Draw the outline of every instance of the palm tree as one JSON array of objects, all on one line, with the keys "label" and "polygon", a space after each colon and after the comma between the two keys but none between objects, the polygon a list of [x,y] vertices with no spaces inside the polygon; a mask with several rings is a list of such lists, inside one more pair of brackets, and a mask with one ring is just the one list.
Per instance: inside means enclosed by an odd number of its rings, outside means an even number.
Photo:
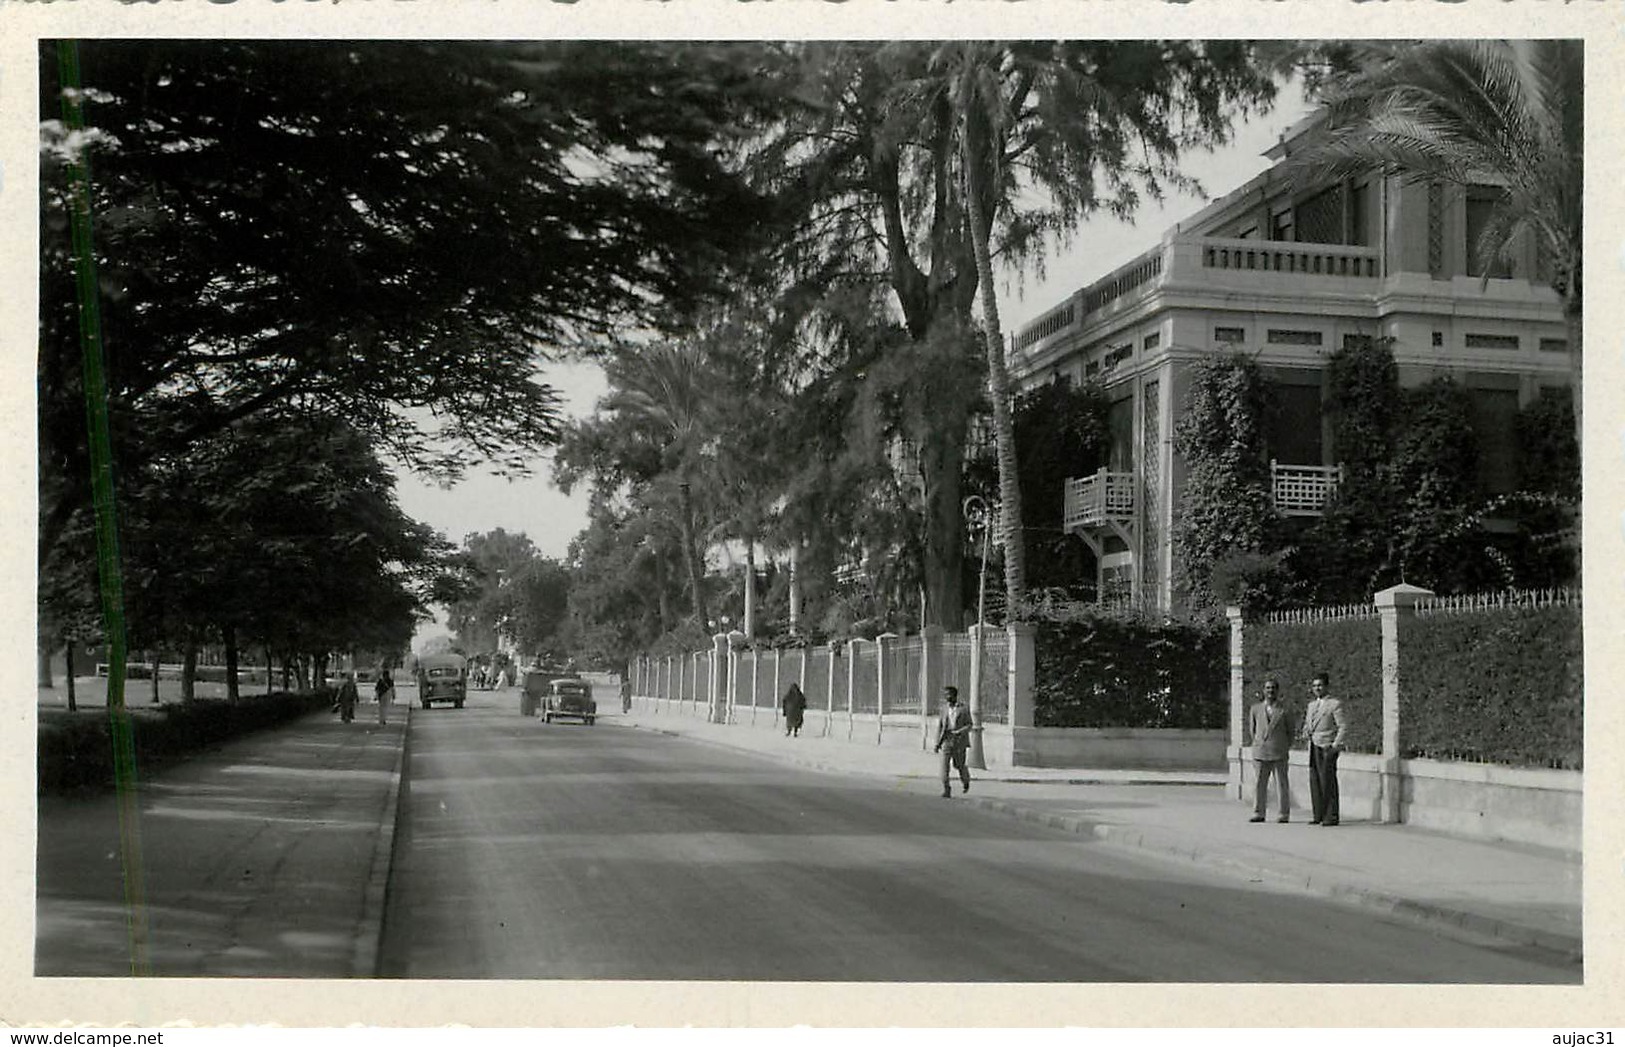
[{"label": "palm tree", "polygon": [[1182,148],[1225,141],[1232,115],[1242,116],[1273,98],[1273,84],[1255,52],[1246,44],[1189,42],[957,41],[935,46],[927,60],[925,76],[903,83],[892,97],[893,107],[906,121],[929,122],[945,104],[954,119],[954,142],[979,291],[998,464],[1007,607],[1019,608],[1025,592],[1025,544],[1011,398],[992,268],[994,233],[998,231],[1001,253],[1014,261],[1042,258],[1047,237],[1067,240],[1085,218],[1100,209],[1125,219],[1138,207],[1140,191],[1158,200],[1164,185],[1198,189],[1177,167]]},{"label": "palm tree", "polygon": [[1584,77],[1584,44],[1578,40],[1441,40],[1417,43],[1393,41],[1356,45],[1352,53],[1355,71],[1330,79],[1325,94],[1329,129],[1323,139],[1292,159],[1290,169],[1323,178],[1343,177],[1377,167],[1396,169],[1411,180],[1440,181],[1462,187],[1493,184],[1504,190],[1474,249],[1482,261],[1510,260],[1533,236],[1551,262],[1551,285],[1561,298],[1573,368],[1576,441],[1581,439]]},{"label": "palm tree", "polygon": [[708,438],[705,372],[699,348],[685,342],[667,342],[631,348],[612,360],[605,368],[612,392],[606,406],[647,424],[661,443],[662,466],[676,481],[680,502],[683,557],[690,582],[692,615],[703,629],[706,621],[701,553],[695,541],[692,481]]}]

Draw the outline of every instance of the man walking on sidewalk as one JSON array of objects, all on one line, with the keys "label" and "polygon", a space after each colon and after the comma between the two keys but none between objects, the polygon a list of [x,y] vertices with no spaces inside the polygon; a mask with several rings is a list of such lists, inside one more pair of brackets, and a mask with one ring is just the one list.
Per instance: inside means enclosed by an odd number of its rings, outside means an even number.
[{"label": "man walking on sidewalk", "polygon": [[1291,720],[1288,710],[1279,700],[1279,683],[1273,679],[1267,679],[1263,688],[1264,699],[1253,706],[1250,718],[1250,735],[1256,775],[1255,792],[1255,809],[1251,822],[1265,822],[1270,777],[1277,779],[1279,823],[1288,823],[1290,813],[1290,801],[1287,770],[1288,756],[1292,739]]},{"label": "man walking on sidewalk", "polygon": [[959,705],[957,687],[948,686],[944,688],[945,705],[939,717],[939,728],[935,751],[940,754],[940,773],[942,785],[942,797],[951,797],[950,778],[950,766],[957,769],[962,783],[962,791],[969,792],[970,778],[966,757],[973,720],[968,709]]},{"label": "man walking on sidewalk", "polygon": [[1310,687],[1313,698],[1305,714],[1303,733],[1310,742],[1310,786],[1313,817],[1310,824],[1333,826],[1339,825],[1339,792],[1337,776],[1337,760],[1345,744],[1347,729],[1347,718],[1339,700],[1329,696],[1329,674],[1320,671],[1314,677]]}]

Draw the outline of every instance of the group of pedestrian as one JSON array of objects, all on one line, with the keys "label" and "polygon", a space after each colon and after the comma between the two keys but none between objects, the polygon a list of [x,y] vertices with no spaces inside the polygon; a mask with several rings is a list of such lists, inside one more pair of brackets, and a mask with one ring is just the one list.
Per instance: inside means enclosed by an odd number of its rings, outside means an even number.
[{"label": "group of pedestrian", "polygon": [[[356,674],[353,670],[346,673],[336,695],[335,705],[342,722],[348,723],[354,721],[356,708],[359,701],[359,691],[356,680]],[[380,667],[374,687],[379,725],[386,725],[388,708],[394,699],[394,686],[390,668]]]},{"label": "group of pedestrian", "polygon": [[1263,697],[1251,710],[1249,724],[1256,775],[1253,822],[1265,822],[1271,777],[1277,781],[1278,823],[1290,822],[1290,792],[1287,773],[1290,749],[1295,738],[1307,739],[1309,747],[1309,772],[1312,825],[1337,826],[1340,821],[1337,761],[1345,746],[1349,722],[1341,702],[1330,695],[1329,673],[1317,672],[1310,685],[1311,697],[1298,730],[1293,730],[1293,715],[1280,697],[1279,681],[1267,679],[1263,686]]}]

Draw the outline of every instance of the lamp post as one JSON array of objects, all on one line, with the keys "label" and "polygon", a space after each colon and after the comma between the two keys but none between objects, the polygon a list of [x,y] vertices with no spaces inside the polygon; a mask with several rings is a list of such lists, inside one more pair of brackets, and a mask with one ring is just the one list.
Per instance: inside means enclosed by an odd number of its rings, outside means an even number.
[{"label": "lamp post", "polygon": [[[975,665],[979,676],[982,660],[983,635],[985,628],[985,586],[990,534],[990,511],[986,501],[979,496],[971,495],[962,502],[962,513],[973,528],[979,526],[982,532],[982,543],[978,593],[978,612]],[[986,769],[982,735],[981,681],[978,677],[971,689],[971,705],[972,727],[968,757],[970,765],[977,769]]]}]

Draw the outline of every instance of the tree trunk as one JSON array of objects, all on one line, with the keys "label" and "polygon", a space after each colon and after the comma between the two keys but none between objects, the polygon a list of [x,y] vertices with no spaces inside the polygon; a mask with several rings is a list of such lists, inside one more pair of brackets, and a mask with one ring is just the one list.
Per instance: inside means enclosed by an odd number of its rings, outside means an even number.
[{"label": "tree trunk", "polygon": [[662,635],[671,630],[673,623],[669,590],[664,555],[657,551],[653,557],[657,595],[657,608],[659,631]]},{"label": "tree trunk", "polygon": [[924,496],[924,570],[930,622],[952,633],[963,628],[963,527],[961,498],[964,422],[961,418],[956,425],[952,420],[920,448]]},{"label": "tree trunk", "polygon": [[41,689],[54,689],[54,684],[51,647],[48,642],[42,639],[37,644],[37,686]]},{"label": "tree trunk", "polygon": [[240,698],[237,674],[239,653],[237,647],[235,625],[228,624],[223,627],[223,638],[225,650],[225,667],[227,698],[229,702],[236,703]]},{"label": "tree trunk", "polygon": [[156,705],[161,703],[160,688],[160,681],[162,657],[162,648],[155,648],[151,655],[151,704]]},{"label": "tree trunk", "polygon": [[264,648],[265,664],[267,677],[266,686],[266,693],[268,696],[273,693],[274,681],[274,666],[272,653],[268,645]]},{"label": "tree trunk", "polygon": [[291,656],[284,654],[281,661],[282,686],[285,691],[289,691],[293,689],[293,660]]},{"label": "tree trunk", "polygon": [[195,683],[198,658],[198,643],[189,636],[185,641],[183,657],[181,687],[182,702],[192,702],[195,698]]},{"label": "tree trunk", "polygon": [[67,693],[67,704],[70,712],[77,712],[76,693],[74,674],[75,670],[74,659],[74,641],[70,638],[64,642],[65,664],[65,678]]},{"label": "tree trunk", "polygon": [[692,493],[688,484],[683,482],[680,486],[682,525],[682,540],[691,593],[691,610],[701,630],[707,628],[707,619],[702,587],[703,571],[701,552],[696,546],[694,534]]},{"label": "tree trunk", "polygon": [[1003,341],[991,269],[988,222],[981,205],[984,193],[982,166],[974,157],[983,151],[967,149],[965,164],[969,213],[981,301],[985,335],[989,394],[992,405],[999,476],[1007,618],[1018,614],[1025,594],[1025,546],[1018,470],[1008,378],[1005,362]]},{"label": "tree trunk", "polygon": [[756,576],[755,543],[753,537],[746,537],[746,567],[744,587],[744,614],[743,631],[748,641],[755,639],[755,590]]},{"label": "tree trunk", "polygon": [[799,624],[800,600],[800,584],[798,572],[798,550],[799,542],[791,545],[789,552],[789,570],[788,603],[789,631],[793,634],[797,632]]}]

